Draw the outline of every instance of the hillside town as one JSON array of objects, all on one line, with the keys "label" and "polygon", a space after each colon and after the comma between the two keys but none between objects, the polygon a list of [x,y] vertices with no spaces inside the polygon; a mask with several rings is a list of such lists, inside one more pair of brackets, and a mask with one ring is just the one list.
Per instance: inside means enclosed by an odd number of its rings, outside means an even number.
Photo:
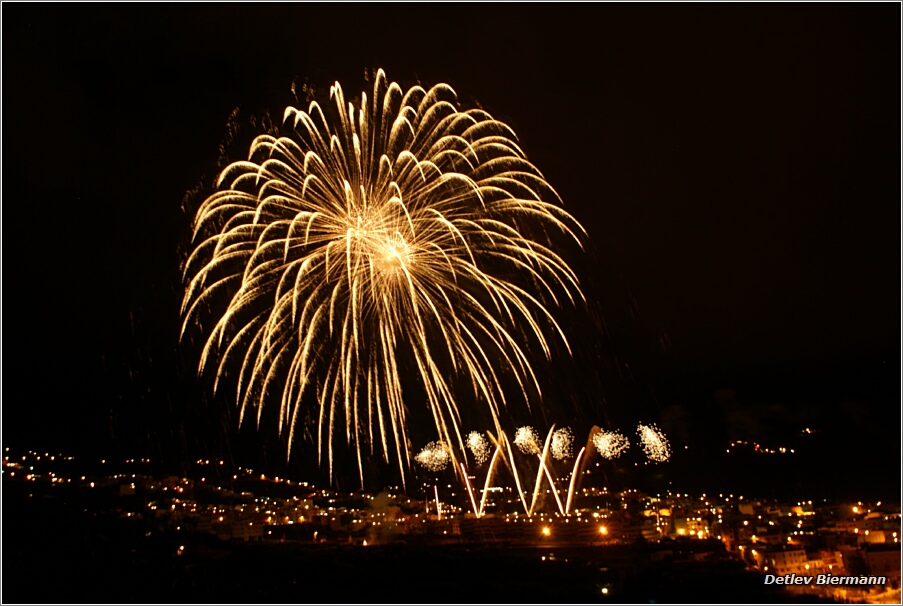
[{"label": "hillside town", "polygon": [[[180,538],[172,556],[183,556],[219,543],[278,542],[368,547],[395,544],[469,544],[512,548],[529,547],[547,548],[550,560],[571,548],[640,550],[648,561],[734,561],[794,595],[812,595],[835,602],[891,603],[900,601],[901,565],[901,516],[899,503],[806,501],[782,502],[732,494],[647,494],[631,489],[613,492],[595,484],[591,471],[583,480],[568,516],[554,510],[552,495],[544,494],[531,514],[521,511],[517,493],[507,486],[489,486],[484,515],[478,516],[468,509],[465,497],[453,484],[389,488],[377,493],[359,492],[343,493],[242,468],[226,477],[223,461],[197,461],[198,477],[156,476],[143,473],[150,461],[101,462],[111,473],[75,474],[80,465],[73,458],[49,453],[11,453],[6,448],[3,460],[3,491],[16,490],[30,498],[75,500],[92,516],[105,517],[150,537],[157,535]],[[831,584],[832,577],[863,577],[863,584]]]}]

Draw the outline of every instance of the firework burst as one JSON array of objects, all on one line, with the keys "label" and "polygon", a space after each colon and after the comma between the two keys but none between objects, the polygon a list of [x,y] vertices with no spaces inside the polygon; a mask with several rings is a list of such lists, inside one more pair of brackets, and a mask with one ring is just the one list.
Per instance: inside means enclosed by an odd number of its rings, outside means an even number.
[{"label": "firework burst", "polygon": [[573,446],[574,434],[570,428],[562,428],[556,430],[553,434],[551,444],[551,452],[553,457],[558,460],[567,459],[573,457]]},{"label": "firework burst", "polygon": [[207,336],[198,367],[215,366],[215,385],[235,368],[240,418],[255,410],[259,425],[265,401],[279,402],[279,429],[288,431],[289,456],[299,422],[309,418],[315,427],[319,456],[326,454],[331,475],[334,445],[340,434],[355,453],[363,483],[362,453],[379,450],[386,461],[395,456],[403,477],[411,458],[401,376],[413,368],[441,441],[464,448],[458,391],[486,405],[498,432],[505,401],[500,375],[513,377],[525,402],[540,389],[525,346],[529,342],[551,357],[550,333],[568,343],[551,310],[566,301],[583,300],[574,272],[553,249],[553,233],[580,243],[584,230],[561,206],[557,194],[525,156],[510,128],[479,109],[460,111],[454,91],[448,85],[403,90],[378,71],[371,98],[363,93],[358,105],[346,101],[338,82],[330,90],[330,104],[311,103],[307,111],[287,107],[279,136],[261,135],[251,145],[248,160],[232,163],[219,175],[218,190],[199,206],[194,221],[193,251],[185,263],[184,329],[197,324]]},{"label": "firework burst", "polygon": [[670,457],[671,453],[669,443],[664,434],[654,425],[648,425],[639,424],[637,428],[637,432],[644,450],[648,458],[655,462],[666,462]]},{"label": "firework burst", "polygon": [[517,429],[515,434],[514,443],[524,454],[534,454],[539,455],[542,451],[541,441],[540,437],[533,427],[529,426],[524,426]]},{"label": "firework burst", "polygon": [[432,472],[438,472],[444,470],[448,465],[451,459],[450,449],[443,441],[434,441],[429,443],[415,456],[415,460],[425,468]]},{"label": "firework burst", "polygon": [[481,432],[471,431],[467,437],[467,446],[471,452],[477,465],[482,465],[489,457],[490,447],[488,442]]},{"label": "firework burst", "polygon": [[593,435],[592,442],[601,456],[610,460],[618,457],[626,451],[630,444],[629,440],[622,434],[616,431],[600,431]]}]

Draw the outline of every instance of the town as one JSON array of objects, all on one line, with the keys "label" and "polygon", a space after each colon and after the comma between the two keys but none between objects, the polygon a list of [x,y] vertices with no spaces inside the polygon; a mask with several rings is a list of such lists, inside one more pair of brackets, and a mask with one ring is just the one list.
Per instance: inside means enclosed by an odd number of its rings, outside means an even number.
[{"label": "town", "polygon": [[[647,561],[732,562],[760,575],[763,584],[784,585],[783,591],[839,602],[899,603],[901,515],[899,503],[804,501],[786,503],[733,494],[646,494],[632,488],[614,493],[596,483],[592,470],[587,471],[569,516],[554,510],[551,494],[529,515],[520,510],[516,491],[504,486],[489,486],[485,512],[480,518],[468,510],[466,496],[452,484],[423,483],[416,487],[392,487],[377,493],[357,492],[343,493],[242,468],[226,475],[224,461],[197,460],[193,478],[150,474],[150,460],[102,461],[98,469],[109,468],[109,472],[80,473],[75,458],[46,452],[11,453],[7,447],[3,459],[3,488],[30,498],[64,498],[84,505],[84,511],[141,531],[146,537],[165,536],[175,538],[173,557],[191,556],[193,551],[212,550],[208,540],[225,544],[267,542],[350,546],[361,549],[383,545],[452,545],[541,550],[543,561],[565,557],[573,548],[604,553],[641,548]],[[883,578],[884,584],[860,585],[830,580],[857,576]],[[601,587],[601,593],[616,596],[619,587],[617,578]]]}]

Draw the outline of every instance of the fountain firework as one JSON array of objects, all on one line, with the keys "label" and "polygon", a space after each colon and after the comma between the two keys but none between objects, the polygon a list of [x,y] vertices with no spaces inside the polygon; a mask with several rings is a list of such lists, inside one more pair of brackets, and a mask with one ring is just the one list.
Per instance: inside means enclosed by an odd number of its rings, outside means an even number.
[{"label": "fountain firework", "polygon": [[[460,469],[474,514],[479,518],[485,514],[486,499],[491,485],[496,476],[499,461],[503,462],[512,474],[525,513],[533,516],[544,482],[548,482],[560,513],[564,515],[570,515],[581,464],[585,461],[586,447],[580,448],[569,475],[566,501],[562,502],[557,485],[549,467],[551,457],[562,461],[571,457],[574,436],[570,428],[555,429],[553,424],[545,441],[541,442],[538,433],[530,426],[521,427],[516,432],[513,442],[523,454],[537,457],[539,465],[529,505],[511,443],[504,432],[499,432],[498,437],[488,433],[494,447],[484,481],[483,493],[478,506],[474,493],[467,466],[461,461]],[[645,455],[651,460],[657,462],[667,461],[670,456],[670,447],[664,434],[656,426],[639,424],[638,431]],[[605,431],[597,428],[592,432],[589,440],[603,458],[611,460],[620,456],[629,448],[629,440],[618,431]],[[417,456],[417,461],[432,472],[444,469],[451,457],[448,447],[440,442],[431,442]],[[480,442],[475,436],[482,438],[482,434],[471,432],[468,441]],[[479,452],[488,454],[488,444],[480,443]]]}]

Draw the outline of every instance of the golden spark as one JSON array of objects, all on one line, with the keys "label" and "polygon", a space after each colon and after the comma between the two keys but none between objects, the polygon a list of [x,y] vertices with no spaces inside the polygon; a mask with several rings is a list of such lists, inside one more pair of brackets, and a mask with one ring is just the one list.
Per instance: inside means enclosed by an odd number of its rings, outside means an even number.
[{"label": "golden spark", "polygon": [[386,462],[395,456],[403,479],[411,458],[402,376],[415,375],[441,441],[464,448],[460,408],[462,400],[487,406],[497,431],[507,402],[500,375],[512,376],[525,402],[541,390],[527,351],[535,346],[549,359],[552,333],[571,351],[551,309],[583,299],[575,274],[553,247],[554,233],[579,243],[586,232],[562,207],[558,195],[526,157],[510,128],[481,109],[460,110],[455,92],[447,84],[403,90],[380,70],[375,77],[372,98],[363,93],[358,104],[346,101],[339,83],[330,88],[330,104],[311,103],[307,111],[287,107],[279,136],[261,135],[253,141],[247,160],[232,163],[219,175],[218,190],[201,204],[194,219],[193,250],[184,268],[183,335],[190,324],[207,333],[198,369],[216,365],[215,386],[229,373],[236,377],[240,419],[255,408],[258,426],[265,401],[279,401],[279,429],[288,431],[289,456],[299,425],[309,417],[316,430],[319,457],[327,455],[330,475],[339,434],[355,452],[363,484],[362,456],[379,449]]}]

